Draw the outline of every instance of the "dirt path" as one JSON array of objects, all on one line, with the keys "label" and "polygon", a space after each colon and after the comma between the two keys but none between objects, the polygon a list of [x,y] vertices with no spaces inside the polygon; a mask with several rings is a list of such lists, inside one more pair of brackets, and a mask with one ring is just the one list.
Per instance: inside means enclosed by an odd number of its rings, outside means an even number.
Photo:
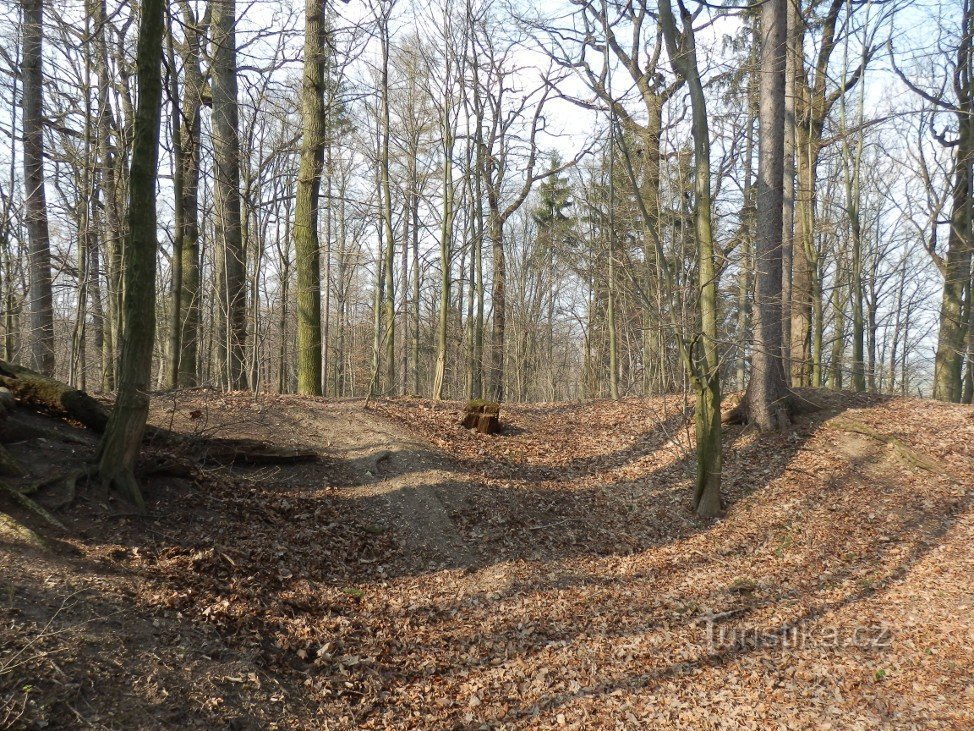
[{"label": "dirt path", "polygon": [[392,422],[364,408],[363,402],[357,400],[322,404],[307,415],[308,427],[325,440],[330,464],[321,469],[321,479],[339,479],[344,499],[368,505],[377,528],[391,529],[406,555],[424,565],[426,569],[467,567],[473,562],[473,553],[458,532],[451,517],[451,507],[455,507],[458,483],[466,490],[475,489],[475,482],[460,472],[443,455],[433,452],[426,443]]}]

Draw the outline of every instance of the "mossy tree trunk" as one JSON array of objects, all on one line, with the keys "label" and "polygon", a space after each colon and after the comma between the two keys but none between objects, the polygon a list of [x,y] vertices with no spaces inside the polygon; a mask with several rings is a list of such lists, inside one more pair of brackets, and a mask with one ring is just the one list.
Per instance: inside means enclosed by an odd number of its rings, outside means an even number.
[{"label": "mossy tree trunk", "polygon": [[944,279],[936,357],[933,396],[939,400],[959,402],[963,395],[962,369],[966,348],[967,328],[964,301],[965,292],[971,281],[971,260],[974,241],[972,201],[972,186],[974,182],[974,124],[969,111],[974,100],[974,87],[969,72],[974,52],[974,4],[965,1],[961,38],[958,47],[954,86],[958,96],[956,112],[958,125],[958,135],[955,154],[951,217],[947,251],[942,263]]},{"label": "mossy tree trunk", "polygon": [[694,226],[697,242],[697,277],[700,330],[690,353],[685,355],[696,397],[695,419],[697,468],[693,504],[696,513],[703,517],[715,517],[721,510],[720,492],[722,465],[720,368],[717,338],[717,281],[712,215],[709,127],[705,95],[698,65],[692,16],[684,7],[680,6],[682,29],[678,29],[669,0],[659,0],[659,15],[669,57],[674,70],[686,83],[690,93],[694,152]]},{"label": "mossy tree trunk", "polygon": [[98,477],[104,485],[117,489],[140,509],[144,509],[144,502],[134,476],[134,469],[147,419],[155,326],[155,285],[157,249],[156,226],[156,203],[162,88],[162,43],[164,35],[164,0],[143,0],[138,37],[137,64],[138,97],[129,178],[128,233],[124,241],[126,266],[124,270],[123,335],[121,346],[117,399],[98,450]]}]

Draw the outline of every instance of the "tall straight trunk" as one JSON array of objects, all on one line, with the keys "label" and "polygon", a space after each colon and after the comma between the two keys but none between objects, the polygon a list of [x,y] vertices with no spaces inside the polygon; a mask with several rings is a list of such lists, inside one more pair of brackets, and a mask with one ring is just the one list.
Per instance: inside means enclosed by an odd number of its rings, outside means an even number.
[{"label": "tall straight trunk", "polygon": [[390,171],[390,152],[391,132],[389,75],[390,53],[390,25],[391,3],[387,8],[383,8],[381,22],[381,78],[380,82],[381,110],[380,190],[385,241],[386,245],[384,268],[384,299],[382,303],[384,324],[383,336],[385,373],[382,391],[390,396],[394,393],[396,378],[395,347],[396,325],[395,290],[395,248]]},{"label": "tall straight trunk", "polygon": [[433,385],[433,399],[438,400],[443,398],[446,365],[450,300],[452,245],[454,214],[453,154],[454,142],[451,100],[447,94],[443,113],[442,133],[443,137],[443,173],[442,192],[443,206],[440,237],[440,261],[441,269],[437,332],[437,352]]},{"label": "tall straight trunk", "polygon": [[969,279],[966,286],[966,311],[967,333],[966,365],[963,382],[961,402],[967,404],[974,402],[974,281]]},{"label": "tall straight trunk", "polygon": [[879,294],[876,287],[877,273],[875,265],[871,273],[870,290],[866,312],[866,346],[867,360],[866,364],[867,378],[867,389],[871,392],[877,392],[877,334],[879,325],[878,320]]},{"label": "tall straight trunk", "polygon": [[828,381],[829,387],[837,390],[843,388],[843,365],[845,338],[846,316],[845,312],[846,302],[843,295],[846,291],[845,287],[835,285],[832,291],[831,301],[834,317],[833,336],[830,360],[830,375]]},{"label": "tall straight trunk", "polygon": [[[419,213],[420,195],[417,176],[414,168],[413,175],[416,185],[411,192],[411,208],[412,223],[411,227],[412,235],[412,272],[413,296],[412,360],[413,393],[420,396],[420,381],[421,365],[420,361],[421,321],[421,287],[419,247],[420,228],[419,219]],[[412,164],[415,169],[416,162],[414,159]]]},{"label": "tall straight trunk", "polygon": [[[859,83],[871,53],[864,54],[861,65],[833,89],[829,88],[831,56],[837,46],[837,33],[848,33],[848,22],[840,22],[840,15],[855,8],[845,0],[831,0],[827,4],[809,3],[809,13],[824,9],[820,18],[813,18],[820,34],[810,76],[804,64],[795,62],[796,138],[798,178],[796,197],[797,219],[792,288],[791,337],[791,373],[793,385],[821,386],[824,323],[822,317],[823,268],[816,243],[816,192],[817,170],[823,143],[823,131],[834,104]],[[794,50],[804,49],[803,26],[799,18],[792,35]]]},{"label": "tall straight trunk", "polygon": [[852,338],[853,344],[852,367],[852,386],[854,391],[861,392],[866,390],[864,339],[865,329],[863,305],[862,260],[863,255],[861,226],[858,202],[859,191],[858,184],[858,169],[855,173],[855,183],[850,183],[847,208],[849,214],[852,245],[851,260],[851,279],[849,288],[852,305]]},{"label": "tall straight trunk", "polygon": [[500,402],[504,397],[504,367],[506,328],[506,281],[507,271],[504,241],[504,223],[500,213],[492,204],[488,216],[488,238],[490,242],[492,258],[491,302],[493,313],[491,332],[490,355],[488,373],[488,394],[490,399]]},{"label": "tall straight trunk", "polygon": [[970,278],[971,256],[971,185],[972,143],[970,125],[962,122],[956,154],[954,175],[953,206],[947,252],[944,261],[944,284],[940,310],[938,341],[936,353],[933,397],[939,400],[957,402],[962,398],[962,367],[965,348],[966,330],[963,319],[963,298],[966,285]]},{"label": "tall straight trunk", "polygon": [[791,365],[791,382],[793,386],[807,386],[811,384],[812,295],[813,259],[814,240],[813,235],[815,201],[814,196],[815,178],[814,171],[817,160],[813,161],[810,157],[818,155],[806,128],[798,127],[796,131],[797,167],[795,242],[793,248],[790,361]]},{"label": "tall straight trunk", "polygon": [[787,0],[765,0],[760,15],[760,60],[759,157],[756,204],[757,216],[755,235],[755,286],[754,303],[755,339],[752,357],[752,375],[745,398],[750,418],[762,432],[784,428],[790,421],[783,361],[781,301],[782,295],[782,263],[785,90]]},{"label": "tall straight trunk", "polygon": [[[619,371],[616,315],[615,230],[615,119],[610,116],[610,136],[608,168],[608,199],[607,234],[606,238],[608,263],[607,270],[607,307],[606,312],[608,335],[609,375],[610,397],[614,400],[619,400]],[[549,359],[549,365],[553,366],[553,359]],[[644,387],[648,384],[644,380]],[[644,358],[647,351],[644,350]]]},{"label": "tall straight trunk", "polygon": [[218,357],[222,383],[231,390],[243,390],[246,386],[244,351],[246,340],[246,256],[242,235],[240,189],[240,158],[238,120],[236,44],[235,36],[236,0],[219,0],[211,4],[211,41],[213,46],[212,103],[214,162],[215,229],[215,258],[218,281],[216,291],[219,295],[218,318]]},{"label": "tall straight trunk", "polygon": [[[658,290],[661,286],[660,265],[655,254],[655,239],[659,237],[659,227],[661,219],[661,167],[662,101],[658,95],[643,89],[643,98],[647,113],[647,122],[642,134],[642,139],[645,151],[642,163],[642,179],[639,194],[643,200],[652,223],[643,234],[643,250],[645,262],[645,287],[649,290],[654,287]],[[643,391],[645,396],[655,391],[661,393],[665,390],[664,369],[660,366],[655,369],[650,365],[659,362],[662,352],[660,340],[652,335],[660,317],[650,308],[644,306],[643,311]],[[664,306],[665,297],[657,296],[657,304]]]},{"label": "tall straight trunk", "polygon": [[[84,130],[82,134],[81,164],[77,176],[77,203],[76,207],[78,238],[78,288],[69,375],[69,382],[82,390],[87,388],[87,328],[89,301],[92,279],[92,249],[97,240],[93,222],[97,181],[93,161],[94,118],[91,97],[92,61],[90,54],[85,56],[83,69],[84,117]],[[85,36],[91,36],[90,15],[85,20]]]},{"label": "tall straight trunk", "polygon": [[180,268],[177,324],[179,347],[177,386],[192,387],[198,384],[198,373],[200,326],[200,244],[199,211],[201,110],[204,81],[200,65],[203,29],[207,23],[197,18],[188,0],[182,0],[184,39],[180,49],[183,65],[184,82],[180,107],[178,141],[178,170],[181,177],[180,183],[181,199],[178,204],[182,225],[177,227],[176,236],[179,241]]},{"label": "tall straight trunk", "polygon": [[737,306],[737,344],[738,352],[735,384],[738,389],[746,388],[749,357],[748,341],[752,328],[752,286],[755,264],[753,247],[756,219],[754,214],[755,198],[755,186],[753,176],[753,157],[755,138],[755,121],[759,111],[760,91],[757,81],[759,76],[758,59],[760,44],[754,44],[749,57],[750,70],[747,89],[747,120],[745,130],[745,145],[743,165],[743,199],[740,228],[741,250],[738,279]]},{"label": "tall straight trunk", "polygon": [[167,72],[169,79],[169,95],[171,106],[171,126],[172,148],[174,225],[172,262],[171,267],[171,307],[169,329],[169,352],[165,367],[166,384],[171,389],[178,387],[179,362],[181,354],[181,320],[182,274],[183,257],[182,253],[184,224],[184,171],[181,132],[181,112],[179,96],[178,75],[176,71],[174,46],[172,12],[167,15],[166,51],[167,55]]},{"label": "tall straight trunk", "polygon": [[[330,334],[332,301],[332,263],[334,235],[333,230],[334,211],[333,180],[334,175],[333,152],[333,141],[331,132],[326,132],[325,141],[325,159],[323,173],[325,185],[325,264],[323,276],[324,297],[321,334],[322,346],[322,394],[327,397],[330,390]],[[332,117],[330,101],[326,104],[325,115],[326,129],[330,124]],[[330,73],[326,55],[325,77],[326,83]]]},{"label": "tall straight trunk", "polygon": [[409,273],[409,255],[412,236],[411,190],[413,181],[410,175],[407,179],[407,188],[403,196],[403,240],[400,263],[400,280],[402,284],[402,292],[401,311],[403,316],[402,345],[400,352],[399,393],[403,395],[407,393],[409,381],[409,343],[411,339],[409,315],[410,306]]},{"label": "tall straight trunk", "polygon": [[[471,348],[470,381],[470,398],[478,399],[483,397],[483,374],[485,327],[485,289],[483,263],[483,253],[485,236],[484,213],[482,186],[482,163],[478,162],[474,179],[474,233],[472,243],[473,293],[474,300],[473,333]],[[483,155],[481,146],[478,145],[477,155],[479,160]]]},{"label": "tall straight trunk", "polygon": [[[851,250],[849,294],[852,306],[852,388],[860,393],[866,389],[865,348],[864,340],[865,330],[863,307],[863,234],[861,216],[861,169],[865,135],[862,129],[858,132],[855,149],[850,148],[846,126],[846,107],[844,97],[840,107],[840,124],[843,131],[842,155],[846,200],[846,205],[852,249]],[[864,120],[864,94],[860,94],[858,105],[857,124],[861,127]]]},{"label": "tall straight trunk", "polygon": [[474,156],[472,195],[473,195],[472,248],[471,260],[472,274],[473,317],[469,359],[469,398],[480,399],[484,393],[483,380],[484,360],[485,302],[486,294],[483,273],[483,253],[485,237],[484,182],[484,171],[487,164],[484,134],[485,103],[481,92],[480,63],[470,0],[466,0],[469,26],[469,62],[472,84],[472,112]]},{"label": "tall straight trunk", "polygon": [[790,355],[792,339],[791,309],[793,296],[792,281],[794,258],[796,174],[795,98],[797,69],[804,63],[804,55],[801,43],[799,0],[787,2],[786,21],[787,25],[786,40],[784,137],[783,146],[783,202],[781,315],[782,325],[782,346],[786,383],[790,382],[792,370]]},{"label": "tall straight trunk", "polygon": [[100,242],[104,244],[104,262],[107,275],[102,318],[102,390],[114,389],[120,328],[118,322],[121,300],[121,228],[118,187],[118,161],[112,128],[113,113],[110,101],[111,87],[108,46],[108,24],[105,0],[90,0],[89,12],[92,16],[95,30],[94,41],[98,81],[97,139],[98,171],[98,184],[102,205],[96,208],[102,222]]},{"label": "tall straight trunk", "polygon": [[129,176],[128,232],[124,242],[126,266],[124,272],[123,333],[117,398],[99,447],[97,457],[99,478],[104,486],[115,488],[142,510],[144,503],[133,473],[149,409],[149,391],[155,330],[155,283],[157,250],[156,227],[156,203],[162,91],[162,40],[164,36],[164,0],[143,0],[138,39],[137,62],[138,98]]},{"label": "tall straight trunk", "polygon": [[30,336],[30,361],[34,369],[47,375],[53,375],[55,364],[53,304],[49,227],[45,189],[43,107],[43,26],[44,0],[22,0],[23,26],[23,54],[22,69],[23,91],[23,152],[25,207],[29,246],[30,295],[29,300]]},{"label": "tall straight trunk", "polygon": [[302,124],[301,158],[298,174],[294,230],[297,277],[297,352],[298,393],[308,395],[322,395],[320,264],[318,225],[319,191],[324,158],[325,132],[324,78],[325,54],[323,12],[321,0],[307,0],[305,7],[305,37],[301,116]]}]

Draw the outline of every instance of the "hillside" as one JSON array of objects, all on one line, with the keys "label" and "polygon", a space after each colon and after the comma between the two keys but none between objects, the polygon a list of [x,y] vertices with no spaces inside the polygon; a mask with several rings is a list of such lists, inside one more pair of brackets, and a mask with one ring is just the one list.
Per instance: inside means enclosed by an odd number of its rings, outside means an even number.
[{"label": "hillside", "polygon": [[[142,517],[87,491],[56,514],[66,527],[59,532],[13,504],[0,503],[17,521],[1,528],[0,723],[17,727],[446,728],[968,728],[974,724],[974,691],[968,682],[974,658],[974,509],[974,410],[927,401],[862,395],[804,392],[819,407],[782,435],[762,436],[735,426],[725,434],[725,518],[704,522],[689,511],[692,447],[681,399],[665,398],[504,408],[505,432],[490,438],[457,427],[458,404],[399,398],[371,404],[292,397],[224,396],[201,390],[154,402],[153,423],[192,436],[205,448],[210,437],[250,438],[318,452],[318,462],[229,466],[206,462],[177,477],[161,469],[144,483],[151,511]],[[93,436],[47,417],[32,416],[49,434],[9,448],[39,480],[90,456]]]}]

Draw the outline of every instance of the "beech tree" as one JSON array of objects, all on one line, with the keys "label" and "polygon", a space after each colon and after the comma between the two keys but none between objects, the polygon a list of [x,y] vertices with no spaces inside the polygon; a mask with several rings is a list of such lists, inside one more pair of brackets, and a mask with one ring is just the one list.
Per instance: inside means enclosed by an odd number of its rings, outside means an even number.
[{"label": "beech tree", "polygon": [[34,368],[45,374],[52,374],[55,366],[53,304],[50,242],[46,193],[43,96],[44,80],[43,62],[44,10],[43,0],[22,0],[23,26],[23,153],[26,217],[30,248],[30,324],[31,362]]},{"label": "beech tree", "polygon": [[297,273],[297,319],[298,393],[321,396],[322,390],[322,349],[319,240],[318,235],[318,212],[319,194],[324,156],[326,119],[324,101],[325,58],[326,54],[324,7],[320,0],[307,0],[305,7],[305,35],[301,114],[302,126],[301,160],[298,175],[294,230]]},{"label": "beech tree", "polygon": [[754,257],[755,288],[753,301],[754,337],[751,377],[740,408],[749,420],[765,431],[783,428],[790,423],[789,402],[783,362],[782,315],[782,253],[784,193],[785,80],[787,29],[787,0],[765,0],[761,7],[759,30],[760,56],[759,74],[760,78],[759,144]]}]

